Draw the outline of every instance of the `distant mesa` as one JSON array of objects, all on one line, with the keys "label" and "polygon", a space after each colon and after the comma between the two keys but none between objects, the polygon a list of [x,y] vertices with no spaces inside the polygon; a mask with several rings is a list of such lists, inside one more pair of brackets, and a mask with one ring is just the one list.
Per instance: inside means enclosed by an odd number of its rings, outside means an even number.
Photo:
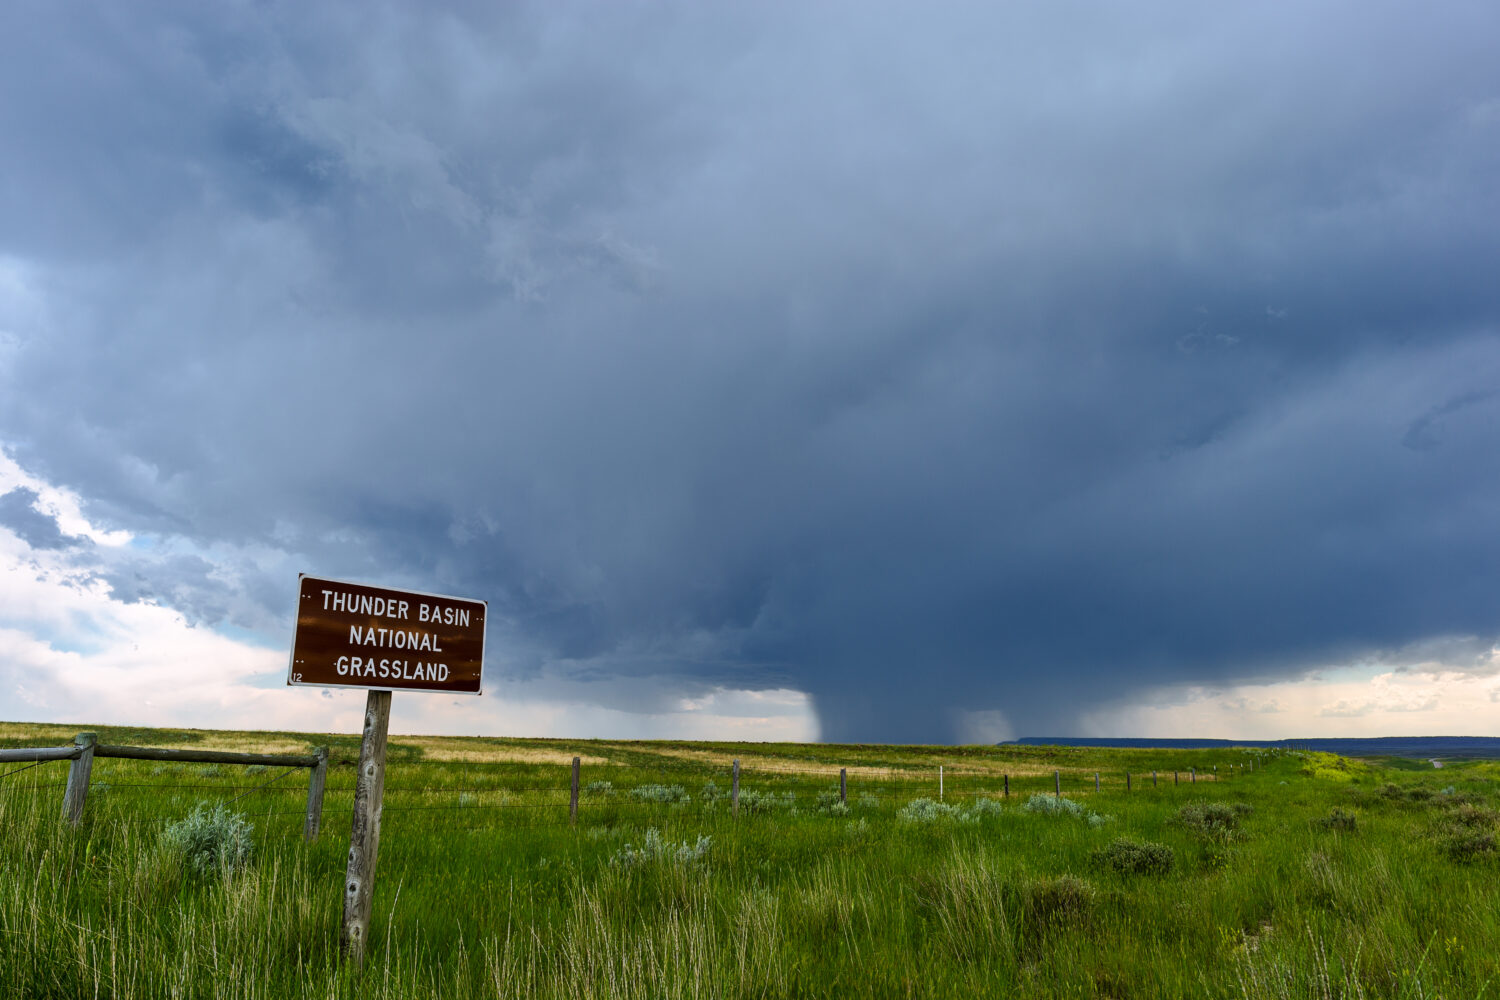
[{"label": "distant mesa", "polygon": [[1136,737],[1104,738],[1026,737],[997,745],[1194,749],[1245,747],[1290,749],[1333,753],[1354,757],[1390,756],[1427,760],[1435,758],[1457,759],[1500,759],[1500,737],[1452,736],[1425,736],[1419,737],[1328,738],[1305,738],[1277,740],[1244,740]]}]

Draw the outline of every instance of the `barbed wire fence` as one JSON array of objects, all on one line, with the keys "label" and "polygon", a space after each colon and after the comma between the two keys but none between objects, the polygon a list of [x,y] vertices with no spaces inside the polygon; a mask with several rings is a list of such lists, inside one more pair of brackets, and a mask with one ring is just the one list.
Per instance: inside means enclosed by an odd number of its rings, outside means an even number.
[{"label": "barbed wire fence", "polygon": [[[466,812],[486,815],[486,823],[448,826],[456,832],[494,829],[496,814],[523,818],[527,827],[638,819],[645,822],[662,812],[694,803],[712,803],[719,819],[730,820],[769,808],[825,809],[836,802],[845,808],[888,810],[919,798],[955,804],[980,798],[1023,799],[1035,795],[1082,797],[1094,795],[1168,793],[1250,776],[1256,758],[1206,769],[1145,769],[1135,772],[1018,766],[1014,768],[935,765],[895,767],[772,764],[751,760],[730,762],[669,761],[581,763],[581,756],[572,765],[507,761],[480,762],[422,761],[396,764],[401,771],[462,763],[461,780],[386,784],[383,813],[419,816]],[[289,808],[303,789],[283,781],[299,769],[328,767],[327,751],[305,757],[94,746],[98,756],[158,761],[147,781],[136,764],[92,779],[93,792],[118,800],[120,792],[140,795],[142,808],[149,799],[194,797],[226,807],[238,805],[273,823],[301,815],[308,840],[316,835],[325,794],[341,810],[353,800],[352,760],[340,760],[332,772],[338,780],[324,789],[315,775],[305,808]],[[0,748],[0,765],[33,754],[49,754],[0,773],[0,797],[16,786],[4,780],[52,762],[70,761],[70,781],[25,781],[32,789],[66,789],[76,783],[79,742],[72,748]],[[202,780],[226,763],[239,763],[249,774],[274,766],[279,772],[264,781],[246,783],[237,774],[224,781]],[[299,832],[290,828],[278,832],[288,840]]]}]

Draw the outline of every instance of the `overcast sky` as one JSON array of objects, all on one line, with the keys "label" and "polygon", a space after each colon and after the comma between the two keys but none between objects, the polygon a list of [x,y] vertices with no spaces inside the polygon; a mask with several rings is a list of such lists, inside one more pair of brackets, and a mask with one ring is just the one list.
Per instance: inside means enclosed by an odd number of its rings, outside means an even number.
[{"label": "overcast sky", "polygon": [[396,698],[396,729],[521,734],[951,741],[1059,734],[1286,736],[1500,731],[1500,59],[1500,6],[1481,3],[703,4],[18,3],[0,8],[0,718],[357,730],[360,695],[284,688],[298,572],[484,599],[491,605],[485,696]]}]

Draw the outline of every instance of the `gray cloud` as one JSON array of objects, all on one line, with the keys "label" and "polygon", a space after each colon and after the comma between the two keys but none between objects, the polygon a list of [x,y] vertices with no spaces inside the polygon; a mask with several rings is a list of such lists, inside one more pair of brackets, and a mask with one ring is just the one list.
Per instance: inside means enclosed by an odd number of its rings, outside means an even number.
[{"label": "gray cloud", "polygon": [[33,490],[23,487],[18,487],[0,496],[0,526],[6,527],[35,549],[63,549],[74,543],[59,528],[55,518],[36,508],[38,494]]},{"label": "gray cloud", "polygon": [[26,467],[82,494],[93,517],[176,543],[109,582],[212,620],[249,622],[272,642],[298,568],[490,598],[516,676],[598,679],[606,702],[627,690],[791,686],[811,693],[829,739],[951,739],[966,712],[999,712],[1016,730],[1062,732],[1078,714],[1151,686],[1291,676],[1311,665],[1452,635],[1494,637],[1493,438],[1500,356],[1496,285],[1500,80],[1487,44],[1500,26],[1490,4],[1216,11],[1178,3],[1115,10],[831,7],[727,12],[672,5],[571,15],[547,4],[488,11],[273,5],[226,10],[92,11],[18,7],[0,14],[0,114],[15,151],[0,198],[0,255],[26,261],[48,309],[9,320],[18,345],[0,365],[0,438]]}]

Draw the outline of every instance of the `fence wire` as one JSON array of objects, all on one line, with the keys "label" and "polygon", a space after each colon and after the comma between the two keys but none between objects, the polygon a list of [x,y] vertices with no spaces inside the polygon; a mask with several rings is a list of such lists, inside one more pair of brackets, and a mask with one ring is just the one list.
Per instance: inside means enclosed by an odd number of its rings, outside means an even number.
[{"label": "fence wire", "polygon": [[[1017,774],[991,770],[894,767],[778,766],[741,761],[738,774],[741,795],[792,796],[776,806],[809,809],[825,805],[844,779],[847,806],[886,809],[915,797],[956,801],[978,797],[1023,799],[1034,795],[1171,794],[1195,783],[1192,771],[1098,772],[1052,770]],[[405,771],[419,781],[384,786],[384,813],[440,816],[468,810],[480,822],[444,821],[442,827],[457,834],[495,830],[509,814],[523,827],[561,826],[572,822],[571,767],[565,763],[426,761],[406,763],[396,761],[387,766]],[[714,821],[731,821],[734,772],[729,764],[683,760],[677,768],[655,764],[600,762],[581,765],[578,777],[577,817],[579,822],[615,822],[688,804],[718,803]],[[113,776],[143,777],[143,763],[132,761],[94,769],[93,792],[132,791],[142,794],[141,809],[149,790],[165,795],[181,792],[212,792],[228,807],[253,795],[305,794],[303,787],[278,783],[306,766],[274,765],[279,773],[257,784],[231,782],[113,781]],[[354,794],[350,761],[330,761],[324,804],[335,798],[344,809]],[[306,809],[269,808],[259,813],[275,831],[263,831],[269,839],[290,839],[300,835],[300,823],[279,830],[283,819],[304,819]],[[419,768],[442,765],[459,772],[461,784],[422,783]],[[1196,774],[1196,780],[1214,783],[1251,776],[1242,766]],[[684,801],[674,804],[641,790],[655,786],[682,787]],[[1,780],[50,762],[36,761],[0,773]],[[173,761],[171,773],[181,774],[183,767],[216,766],[211,762]],[[27,788],[65,788],[66,782],[30,782]],[[505,784],[504,769],[510,766],[524,771]],[[699,788],[711,783],[717,792],[706,796]],[[747,815],[761,811],[741,802]],[[288,804],[285,799],[270,798],[266,804]]]},{"label": "fence wire", "polygon": [[297,770],[289,767],[284,769],[282,773],[256,786],[251,787],[227,802],[226,806],[238,801],[243,798],[267,787],[294,773]]},{"label": "fence wire", "polygon": [[41,760],[4,772],[0,772],[0,779],[19,773],[52,761]]}]

